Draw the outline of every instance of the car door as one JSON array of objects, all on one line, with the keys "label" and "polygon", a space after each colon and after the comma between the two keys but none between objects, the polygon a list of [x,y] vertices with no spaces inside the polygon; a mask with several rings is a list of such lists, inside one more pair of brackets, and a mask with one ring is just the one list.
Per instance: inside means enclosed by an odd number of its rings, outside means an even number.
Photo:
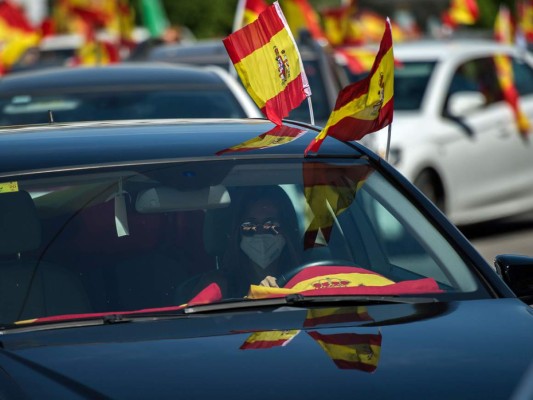
[{"label": "car door", "polygon": [[[512,109],[506,101],[498,79],[494,57],[485,57],[466,61],[457,68],[449,86],[444,114],[456,122],[458,127],[462,130],[462,139],[449,144],[453,157],[453,162],[449,164],[449,179],[453,188],[454,198],[450,199],[459,212],[457,219],[488,219],[516,212],[516,204],[524,195],[526,182],[531,186],[533,174],[526,172],[532,169],[532,156],[531,147],[527,146],[518,130]],[[468,92],[481,94],[482,102],[471,109],[454,110],[452,97],[459,92],[463,93]]]}]

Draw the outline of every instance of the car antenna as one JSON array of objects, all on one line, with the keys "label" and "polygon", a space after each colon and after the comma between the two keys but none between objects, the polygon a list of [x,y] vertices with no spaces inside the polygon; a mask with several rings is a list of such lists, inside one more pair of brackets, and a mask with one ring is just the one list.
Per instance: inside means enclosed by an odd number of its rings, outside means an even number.
[{"label": "car antenna", "polygon": [[51,124],[55,122],[54,121],[52,110],[48,110],[49,123]]}]

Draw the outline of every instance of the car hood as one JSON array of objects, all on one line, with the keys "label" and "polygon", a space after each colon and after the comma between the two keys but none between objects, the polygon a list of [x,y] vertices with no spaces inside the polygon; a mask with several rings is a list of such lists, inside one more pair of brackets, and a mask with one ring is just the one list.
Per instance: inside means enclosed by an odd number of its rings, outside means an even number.
[{"label": "car hood", "polygon": [[0,355],[0,397],[41,398],[45,392],[47,398],[103,398],[123,399],[207,398],[218,395],[224,398],[271,399],[275,396],[283,398],[391,398],[474,398],[509,399],[526,379],[526,371],[533,357],[533,317],[531,309],[515,299],[475,300],[456,303],[403,304],[315,309],[284,307],[275,310],[199,314],[171,319],[151,319],[86,327],[74,327],[3,334]]}]

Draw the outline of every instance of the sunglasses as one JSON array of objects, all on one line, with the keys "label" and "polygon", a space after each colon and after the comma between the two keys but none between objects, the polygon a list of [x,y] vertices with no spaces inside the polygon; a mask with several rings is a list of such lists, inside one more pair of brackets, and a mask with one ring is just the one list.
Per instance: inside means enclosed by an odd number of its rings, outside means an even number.
[{"label": "sunglasses", "polygon": [[250,221],[246,221],[241,224],[240,229],[242,234],[246,236],[250,236],[261,233],[276,235],[280,234],[281,225],[277,220],[267,219],[261,223],[257,223]]}]

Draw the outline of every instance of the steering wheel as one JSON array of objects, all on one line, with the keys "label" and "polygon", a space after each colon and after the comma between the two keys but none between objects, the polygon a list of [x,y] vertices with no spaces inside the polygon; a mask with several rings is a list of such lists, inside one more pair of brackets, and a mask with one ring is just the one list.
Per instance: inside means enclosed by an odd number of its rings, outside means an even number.
[{"label": "steering wheel", "polygon": [[305,269],[309,267],[322,266],[339,266],[360,267],[352,262],[347,260],[339,259],[324,259],[326,260],[311,261],[305,262],[293,268],[277,277],[276,281],[279,287],[283,287],[295,276],[300,272]]}]

